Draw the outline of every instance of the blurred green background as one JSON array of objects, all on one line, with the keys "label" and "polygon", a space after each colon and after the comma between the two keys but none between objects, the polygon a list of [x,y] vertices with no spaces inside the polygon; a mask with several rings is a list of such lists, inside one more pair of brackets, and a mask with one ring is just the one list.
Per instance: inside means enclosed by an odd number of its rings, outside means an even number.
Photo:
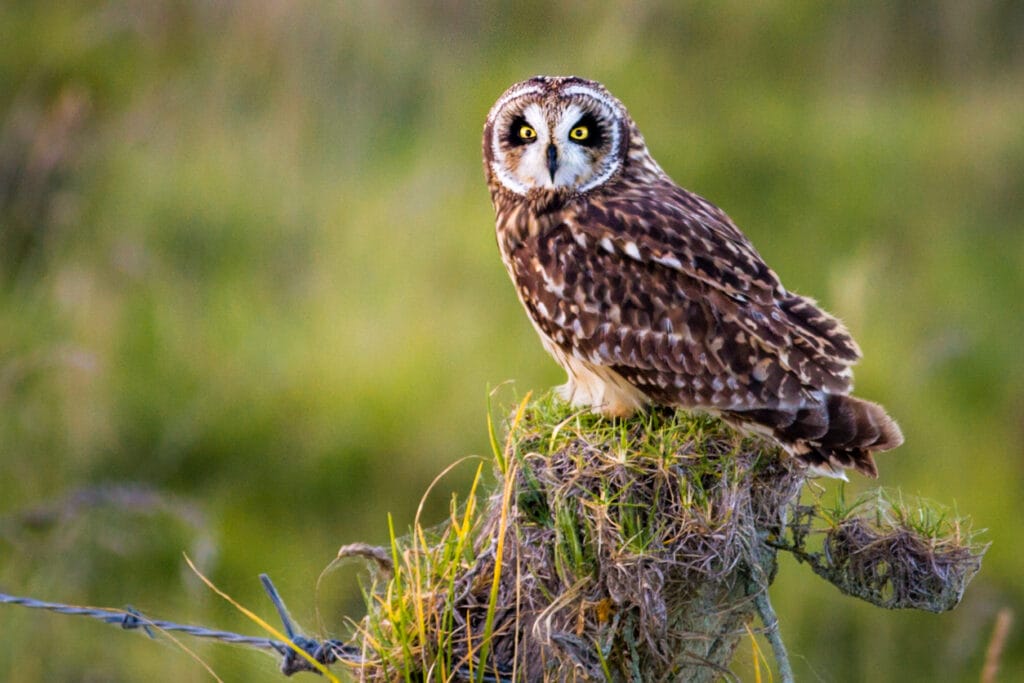
[{"label": "blurred green background", "polygon": [[[388,512],[401,531],[411,523],[422,493],[443,467],[466,455],[487,453],[487,388],[514,379],[498,402],[560,382],[508,284],[493,238],[493,217],[481,171],[480,134],[488,108],[507,85],[537,73],[582,75],[602,81],[630,108],[658,161],[677,181],[725,207],[791,289],[814,296],[846,321],[866,352],[857,374],[859,395],[883,402],[904,426],[907,446],[880,458],[882,484],[958,506],[994,544],[960,608],[944,615],[885,612],[843,596],[794,562],[784,562],[773,594],[799,681],[975,681],[998,610],[1010,608],[1018,618],[1004,652],[1002,681],[1024,680],[1024,522],[1024,303],[1024,4],[1010,1],[626,3],[615,8],[588,3],[232,2],[165,0],[90,2],[7,0],[0,5],[0,591],[84,604],[133,605],[149,615],[255,633],[257,628],[201,585],[183,564],[183,550],[223,589],[270,618],[255,575],[268,571],[305,629],[325,635],[346,634],[345,618],[362,614],[355,567],[321,574],[342,543],[386,543]],[[179,647],[95,623],[0,606],[0,679],[7,681],[208,681],[210,675]],[[185,641],[226,681],[280,681],[274,659],[243,649]],[[472,462],[443,479],[424,507],[424,522],[442,521],[450,492],[467,490]],[[742,680],[755,680],[749,651],[735,665]]]}]

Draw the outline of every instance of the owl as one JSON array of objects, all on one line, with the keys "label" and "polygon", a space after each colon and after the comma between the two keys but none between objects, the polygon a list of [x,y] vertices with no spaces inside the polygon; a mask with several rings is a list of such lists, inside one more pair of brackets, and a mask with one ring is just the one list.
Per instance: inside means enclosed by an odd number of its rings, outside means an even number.
[{"label": "owl", "polygon": [[852,396],[852,368],[861,352],[842,323],[806,297],[788,291],[746,237],[720,208],[675,184],[650,155],[642,135],[621,102],[598,82],[572,77],[538,76],[511,86],[490,109],[483,132],[484,167],[496,216],[497,243],[504,263],[543,346],[567,372],[568,382],[557,389],[561,399],[607,416],[626,416],[653,405],[710,413],[743,430],[769,436],[815,473],[841,477],[847,468],[877,477],[873,453],[897,448],[904,440],[897,424],[880,405]]}]

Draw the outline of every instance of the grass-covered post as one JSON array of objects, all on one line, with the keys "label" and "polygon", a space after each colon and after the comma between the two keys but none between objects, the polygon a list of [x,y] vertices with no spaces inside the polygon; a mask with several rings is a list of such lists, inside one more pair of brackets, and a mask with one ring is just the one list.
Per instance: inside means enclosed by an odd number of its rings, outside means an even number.
[{"label": "grass-covered post", "polygon": [[429,533],[417,524],[408,537],[393,541],[389,554],[361,545],[342,550],[342,556],[365,556],[375,561],[377,579],[368,594],[368,615],[358,623],[356,639],[362,643],[364,662],[354,673],[364,680],[506,680],[711,681],[727,677],[735,649],[757,621],[771,644],[782,680],[793,680],[767,591],[775,576],[777,552],[789,551],[843,591],[887,608],[905,607],[941,611],[956,606],[985,549],[974,542],[961,520],[879,494],[847,505],[800,504],[805,472],[766,441],[741,437],[715,419],[657,412],[626,421],[608,421],[577,413],[550,399],[522,403],[508,424],[505,445],[495,450],[498,483],[490,497],[481,497],[477,483],[460,507],[453,503],[449,522]]}]

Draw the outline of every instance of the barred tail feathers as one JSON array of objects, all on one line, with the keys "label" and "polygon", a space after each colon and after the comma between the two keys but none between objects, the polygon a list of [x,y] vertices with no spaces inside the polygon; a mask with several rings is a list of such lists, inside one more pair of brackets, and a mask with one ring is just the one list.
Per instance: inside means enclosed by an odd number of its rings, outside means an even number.
[{"label": "barred tail feathers", "polygon": [[872,453],[891,450],[903,444],[903,435],[897,423],[876,403],[848,395],[826,394],[823,402],[794,412],[769,409],[737,412],[729,414],[743,426],[752,427],[759,432],[767,431],[789,452],[819,474],[842,478],[844,469],[853,469],[862,474],[874,478],[879,476]]}]

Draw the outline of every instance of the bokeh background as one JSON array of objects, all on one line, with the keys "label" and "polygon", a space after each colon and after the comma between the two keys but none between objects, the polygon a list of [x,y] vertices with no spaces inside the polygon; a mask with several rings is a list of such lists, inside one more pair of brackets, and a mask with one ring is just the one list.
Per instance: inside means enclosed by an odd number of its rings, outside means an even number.
[{"label": "bokeh background", "polygon": [[[338,637],[363,610],[354,567],[324,572],[342,543],[386,543],[389,513],[400,532],[411,523],[423,492],[444,467],[465,456],[487,454],[487,389],[503,384],[497,404],[562,381],[515,299],[494,245],[492,212],[482,176],[479,139],[486,111],[507,85],[537,73],[581,75],[601,80],[628,105],[661,165],[678,181],[727,209],[791,289],[814,296],[846,321],[866,352],[858,371],[858,394],[883,402],[904,426],[907,446],[880,458],[881,483],[956,506],[993,545],[959,609],[943,615],[885,612],[841,595],[794,562],[784,562],[773,594],[799,681],[975,681],[999,610],[1017,615],[1003,657],[1003,681],[1024,680],[1024,361],[1024,4],[1009,1],[621,3],[325,2],[174,0],[100,1],[8,0],[0,4],[0,591],[84,604],[132,605],[149,615],[255,633],[257,628],[200,584],[184,565],[183,551],[234,597],[272,617],[255,576],[268,571],[307,631]],[[65,617],[0,606],[0,679],[7,681],[207,681],[212,677],[176,644]],[[185,642],[226,681],[280,681],[274,659],[235,647]],[[424,523],[442,521],[452,492],[465,492],[475,464],[470,460],[442,479],[424,506]],[[755,680],[749,651],[735,663],[741,680]]]}]

